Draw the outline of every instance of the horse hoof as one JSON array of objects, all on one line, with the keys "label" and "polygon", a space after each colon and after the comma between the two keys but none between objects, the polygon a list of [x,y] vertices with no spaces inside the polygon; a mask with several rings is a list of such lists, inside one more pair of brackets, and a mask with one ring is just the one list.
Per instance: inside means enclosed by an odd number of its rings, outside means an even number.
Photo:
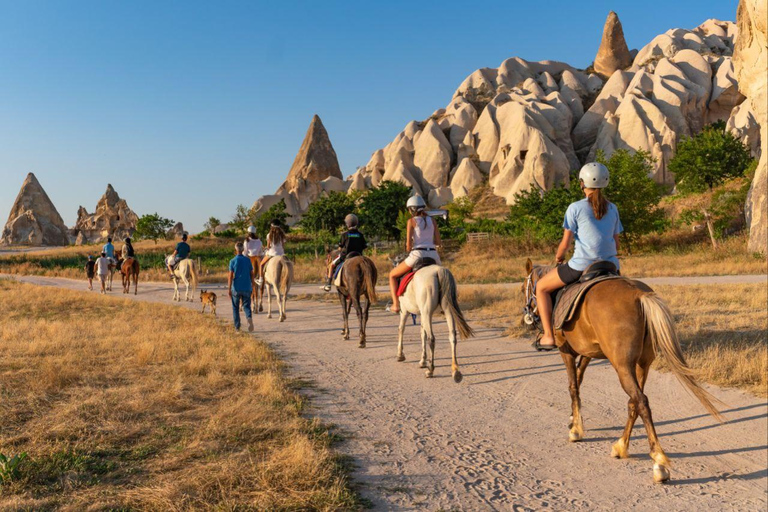
[{"label": "horse hoof", "polygon": [[366,343],[364,342],[360,342],[359,344],[359,348],[366,348]]},{"label": "horse hoof", "polygon": [[618,459],[626,458],[629,456],[627,450],[621,442],[622,441],[618,441],[612,445],[611,452],[611,457]]},{"label": "horse hoof", "polygon": [[285,320],[285,317],[281,317],[279,321],[282,322],[286,321]]},{"label": "horse hoof", "polygon": [[402,362],[406,360],[405,356],[404,355],[400,355],[397,357],[397,361],[400,362]]},{"label": "horse hoof", "polygon": [[264,311],[263,306],[260,305],[258,309],[259,312],[263,312]]},{"label": "horse hoof", "polygon": [[425,372],[426,378],[432,378],[433,376],[433,371],[428,370]]},{"label": "horse hoof", "polygon": [[421,369],[427,368],[427,366],[426,362],[420,362],[419,364],[419,368],[423,368]]},{"label": "horse hoof", "polygon": [[457,371],[453,373],[453,378],[455,383],[459,383],[462,382],[463,378],[463,376],[460,371]]},{"label": "horse hoof", "polygon": [[271,314],[267,316],[268,319],[272,319],[272,315]]},{"label": "horse hoof", "polygon": [[577,432],[572,431],[570,432],[569,433],[569,441],[572,442],[578,442],[582,440],[582,436],[581,434]]},{"label": "horse hoof", "polygon": [[655,483],[662,483],[668,481],[670,478],[670,472],[665,466],[655,463],[653,469],[653,478]]}]

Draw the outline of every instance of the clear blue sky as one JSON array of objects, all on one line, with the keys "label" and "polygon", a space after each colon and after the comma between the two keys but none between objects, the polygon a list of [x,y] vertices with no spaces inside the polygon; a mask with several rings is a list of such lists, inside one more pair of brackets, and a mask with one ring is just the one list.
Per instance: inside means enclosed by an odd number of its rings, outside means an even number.
[{"label": "clear blue sky", "polygon": [[656,35],[674,27],[692,28],[709,18],[735,20],[736,0],[648,0],[644,2],[575,2],[571,1],[474,3],[465,1],[406,2],[275,1],[74,1],[0,0],[0,222],[4,222],[26,173],[34,171],[68,225],[73,225],[79,204],[92,211],[109,181],[138,214],[160,212],[197,232],[210,214],[227,221],[238,203],[249,205],[259,196],[274,192],[286,175],[313,114],[319,114],[329,132],[345,176],[367,162],[372,151],[387,144],[412,119],[422,119],[447,104],[459,83],[477,67],[495,67],[508,57],[561,60],[582,68],[591,63],[599,45],[603,23],[610,8],[618,12],[630,48],[641,47]]}]

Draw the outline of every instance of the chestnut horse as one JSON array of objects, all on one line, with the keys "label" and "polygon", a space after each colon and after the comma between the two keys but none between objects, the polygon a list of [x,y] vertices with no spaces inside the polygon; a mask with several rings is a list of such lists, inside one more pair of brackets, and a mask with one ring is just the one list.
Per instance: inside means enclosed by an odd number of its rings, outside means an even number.
[{"label": "chestnut horse", "polygon": [[259,298],[262,294],[262,287],[256,284],[256,281],[261,274],[261,256],[249,256],[253,269],[254,280],[252,284],[251,309],[252,313],[263,312],[263,307],[259,302]]},{"label": "chestnut horse", "polygon": [[[647,396],[643,392],[650,367],[657,354],[664,357],[675,376],[701,403],[707,411],[719,421],[724,421],[712,402],[717,400],[699,386],[685,360],[674,325],[673,317],[668,307],[652,289],[642,282],[623,278],[603,281],[596,284],[588,291],[572,319],[555,332],[555,339],[566,367],[572,404],[572,417],[568,439],[573,442],[580,441],[584,435],[579,389],[586,369],[591,359],[608,359],[618,375],[621,386],[629,396],[627,421],[623,434],[612,447],[611,456],[618,458],[627,458],[630,436],[638,414],[643,421],[650,446],[650,457],[654,460],[653,480],[660,483],[669,479],[669,460],[663,451],[656,433]],[[528,258],[526,266],[527,279],[522,289],[528,307],[532,306],[532,313],[537,316],[533,294],[536,283],[551,267],[534,266]],[[581,356],[577,365],[576,356]]]},{"label": "chestnut horse", "polygon": [[122,277],[123,293],[128,294],[130,291],[131,280],[133,279],[134,287],[134,294],[137,295],[137,290],[140,268],[138,260],[134,257],[129,257],[123,260],[122,258],[118,260],[118,265]]},{"label": "chestnut horse", "polygon": [[[359,321],[359,348],[366,348],[366,328],[369,315],[369,307],[377,301],[375,286],[377,279],[377,269],[373,261],[365,256],[348,256],[343,265],[342,273],[339,286],[336,287],[343,314],[344,326],[342,332],[343,339],[350,340],[349,314],[353,305]],[[328,265],[339,255],[340,249],[328,253]],[[365,304],[361,305],[361,298],[364,294]]]}]

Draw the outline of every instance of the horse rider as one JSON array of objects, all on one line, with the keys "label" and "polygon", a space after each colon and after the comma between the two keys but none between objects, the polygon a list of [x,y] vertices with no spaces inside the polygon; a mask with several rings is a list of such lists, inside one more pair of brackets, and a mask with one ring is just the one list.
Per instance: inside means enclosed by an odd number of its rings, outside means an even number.
[{"label": "horse rider", "polygon": [[[566,210],[563,226],[564,232],[555,257],[557,266],[537,281],[535,293],[537,302],[537,309],[544,331],[542,337],[535,342],[534,347],[540,351],[549,351],[557,348],[554,338],[552,319],[552,299],[550,294],[571,283],[578,281],[585,269],[594,262],[605,260],[612,262],[618,270],[620,264],[617,255],[619,247],[619,235],[623,230],[617,207],[606,199],[603,190],[609,184],[609,171],[604,164],[593,162],[583,166],[579,173],[580,186],[585,195],[585,199],[574,202]],[[569,251],[572,242],[576,242],[572,258],[564,265],[565,254]]]},{"label": "horse rider", "polygon": [[245,256],[256,262],[257,266],[254,270],[254,275],[260,275],[260,261],[264,254],[263,244],[258,235],[257,230],[254,226],[249,226],[248,231],[248,235],[244,242],[244,248]]},{"label": "horse rider", "polygon": [[109,260],[111,265],[116,265],[115,253],[115,249],[111,237],[107,237],[107,243],[103,246],[102,251],[106,255],[105,257]]},{"label": "horse rider", "polygon": [[326,292],[330,292],[333,278],[336,269],[350,254],[357,255],[362,255],[363,251],[367,248],[367,244],[364,235],[358,230],[359,220],[357,216],[353,214],[348,214],[344,220],[347,230],[341,236],[339,244],[340,253],[329,265],[326,284],[323,288]]},{"label": "horse rider", "polygon": [[169,258],[168,268],[171,278],[173,278],[173,271],[180,261],[188,258],[191,252],[191,248],[187,242],[188,238],[188,233],[184,232],[181,237],[181,241],[177,243],[174,251]]},{"label": "horse rider", "polygon": [[439,266],[441,262],[437,249],[441,244],[439,230],[433,218],[427,215],[425,201],[420,195],[414,195],[407,200],[407,208],[411,216],[407,223],[406,250],[410,255],[389,273],[389,280],[392,302],[391,312],[399,314],[399,298],[397,294],[398,280],[415,267],[418,262],[425,258],[432,258]]},{"label": "horse rider", "polygon": [[285,238],[285,234],[282,228],[279,220],[275,219],[270,222],[270,230],[267,236],[267,249],[265,255],[262,260],[260,266],[260,273],[257,285],[261,286],[263,292],[264,284],[264,274],[267,262],[273,257],[277,256],[281,256],[285,254],[284,248]]}]

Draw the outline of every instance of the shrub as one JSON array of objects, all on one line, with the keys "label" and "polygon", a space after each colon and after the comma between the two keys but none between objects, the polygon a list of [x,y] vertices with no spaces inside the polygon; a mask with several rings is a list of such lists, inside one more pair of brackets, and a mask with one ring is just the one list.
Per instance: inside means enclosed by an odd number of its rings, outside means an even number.
[{"label": "shrub", "polygon": [[252,209],[249,213],[252,223],[256,228],[260,238],[265,239],[269,231],[271,222],[274,220],[278,221],[283,229],[286,233],[290,230],[286,222],[289,215],[286,211],[286,204],[283,198],[279,202],[273,205],[265,212],[256,216]]},{"label": "shrub", "polygon": [[236,210],[229,224],[229,230],[233,230],[239,234],[244,234],[251,223],[251,217],[250,210],[240,203],[236,208]]},{"label": "shrub", "polygon": [[726,130],[722,121],[706,127],[703,131],[692,138],[683,137],[678,145],[676,155],[669,161],[669,170],[674,173],[677,187],[680,192],[701,192],[707,189],[712,190],[714,186],[722,183],[730,178],[742,176],[747,168],[751,160],[748,148],[739,140]]},{"label": "shrub", "polygon": [[142,215],[137,222],[136,229],[133,235],[134,239],[141,240],[153,240],[156,244],[158,240],[165,238],[167,232],[174,224],[173,220],[162,217],[158,213]]},{"label": "shrub", "polygon": [[365,225],[365,233],[370,237],[375,237],[393,240],[398,240],[401,236],[401,230],[398,226],[398,215],[405,210],[406,203],[411,194],[411,188],[401,183],[387,180],[382,182],[379,187],[369,190],[360,200],[358,209],[361,225]]},{"label": "shrub", "polygon": [[335,233],[344,225],[344,220],[347,215],[355,212],[355,204],[354,199],[345,193],[337,192],[332,192],[312,203],[302,217],[301,225],[308,233],[317,233],[324,231]]}]

